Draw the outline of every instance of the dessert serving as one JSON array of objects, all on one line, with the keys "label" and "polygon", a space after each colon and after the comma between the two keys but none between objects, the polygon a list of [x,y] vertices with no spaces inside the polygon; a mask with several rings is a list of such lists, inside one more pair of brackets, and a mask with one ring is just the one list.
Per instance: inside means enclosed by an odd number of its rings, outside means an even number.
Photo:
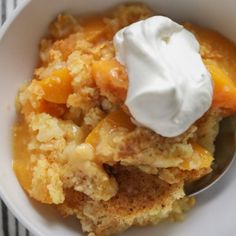
[{"label": "dessert serving", "polygon": [[183,218],[185,212],[195,205],[195,198],[185,196],[184,185],[193,181],[211,172],[211,167],[214,162],[214,142],[218,132],[219,122],[225,117],[236,113],[236,86],[234,76],[236,72],[236,46],[217,32],[187,23],[181,25],[164,16],[159,16],[142,4],[129,4],[120,6],[101,15],[86,16],[77,18],[67,14],[60,14],[49,27],[49,34],[40,41],[40,59],[31,81],[24,84],[17,95],[16,104],[19,116],[13,131],[14,157],[13,168],[20,183],[30,197],[42,203],[55,206],[63,216],[75,215],[80,221],[83,232],[90,236],[94,235],[99,236],[117,234],[134,225],[141,226],[158,223],[164,220],[178,220]]}]

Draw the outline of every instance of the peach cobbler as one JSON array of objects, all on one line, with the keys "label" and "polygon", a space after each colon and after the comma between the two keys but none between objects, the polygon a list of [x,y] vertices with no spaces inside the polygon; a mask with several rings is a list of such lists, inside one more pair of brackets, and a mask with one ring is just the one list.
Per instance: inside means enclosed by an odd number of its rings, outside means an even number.
[{"label": "peach cobbler", "polygon": [[[212,100],[209,108],[180,134],[165,136],[138,122],[134,114],[128,105],[126,99],[133,91],[128,91],[133,74],[128,73],[130,67],[118,61],[113,39],[117,32],[133,23],[153,17],[154,13],[144,5],[140,4],[121,5],[113,10],[103,14],[77,18],[67,14],[60,14],[49,28],[49,35],[40,41],[40,61],[33,75],[33,79],[22,86],[17,97],[17,109],[20,117],[14,127],[14,170],[21,185],[31,198],[46,204],[53,204],[63,216],[75,215],[80,221],[83,231],[90,236],[112,235],[123,231],[134,225],[139,226],[154,224],[167,219],[172,220],[182,219],[184,212],[194,206],[195,198],[185,196],[184,184],[197,179],[211,172],[211,167],[214,160],[214,141],[217,135],[219,123],[221,119],[236,112],[236,86],[234,78],[236,71],[236,46],[217,32],[187,23],[183,25],[183,29],[194,34],[199,43],[201,57],[197,58],[203,61],[209,73],[213,86]],[[163,48],[169,42],[169,38],[163,38],[166,44],[161,44]],[[184,115],[177,123],[190,116]],[[169,101],[167,95],[161,102]],[[160,22],[168,22],[162,17]],[[189,97],[183,97],[183,103]],[[167,61],[165,54],[162,59]],[[162,117],[167,120],[167,115]]]}]

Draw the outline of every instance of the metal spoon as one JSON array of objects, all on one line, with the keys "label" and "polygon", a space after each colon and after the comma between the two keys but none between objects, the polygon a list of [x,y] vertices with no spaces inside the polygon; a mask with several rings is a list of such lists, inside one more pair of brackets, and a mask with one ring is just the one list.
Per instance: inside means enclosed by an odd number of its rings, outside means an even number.
[{"label": "metal spoon", "polygon": [[185,192],[187,196],[193,196],[198,194],[206,190],[222,178],[224,174],[228,171],[234,159],[236,159],[236,116],[232,116],[221,121],[220,126],[220,130],[215,142],[215,146],[216,148],[214,156],[215,158],[214,163],[212,167],[213,171],[209,174],[195,181],[185,185]]}]

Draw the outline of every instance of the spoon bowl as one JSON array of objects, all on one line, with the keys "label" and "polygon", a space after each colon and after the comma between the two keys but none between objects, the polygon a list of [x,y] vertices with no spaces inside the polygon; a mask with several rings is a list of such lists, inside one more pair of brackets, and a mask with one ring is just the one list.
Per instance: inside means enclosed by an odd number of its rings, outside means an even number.
[{"label": "spoon bowl", "polygon": [[230,168],[231,165],[236,157],[236,116],[232,116],[222,120],[220,123],[219,133],[216,139],[215,144],[215,153],[214,155],[215,159],[212,168],[212,172],[205,176],[197,180],[192,182],[185,185],[185,192],[187,196],[194,196],[206,190],[219,181]]}]

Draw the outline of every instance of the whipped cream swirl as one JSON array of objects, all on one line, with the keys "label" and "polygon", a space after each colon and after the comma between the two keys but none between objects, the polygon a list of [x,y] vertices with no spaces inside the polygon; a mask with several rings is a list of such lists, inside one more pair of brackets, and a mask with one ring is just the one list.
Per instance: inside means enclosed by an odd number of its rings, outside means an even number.
[{"label": "whipped cream swirl", "polygon": [[211,77],[204,64],[199,52],[200,48],[199,44],[194,35],[179,24],[166,17],[160,16],[155,16],[132,24],[124,28],[117,32],[113,39],[116,50],[116,57],[118,61],[126,67],[129,81],[128,93],[125,103],[137,123],[148,128],[165,137],[173,137],[183,133],[211,107],[213,90]]}]

